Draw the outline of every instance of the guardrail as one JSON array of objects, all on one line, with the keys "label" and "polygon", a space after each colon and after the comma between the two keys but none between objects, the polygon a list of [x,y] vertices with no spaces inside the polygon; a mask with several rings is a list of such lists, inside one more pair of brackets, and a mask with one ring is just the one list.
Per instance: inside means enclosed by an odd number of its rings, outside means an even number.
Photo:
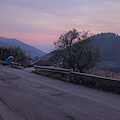
[{"label": "guardrail", "polygon": [[97,89],[101,89],[101,90],[110,92],[120,94],[120,80],[111,78],[104,77],[93,75],[83,73],[75,72],[74,72],[70,69],[66,69],[54,67],[41,66],[37,66],[35,65],[34,67],[36,72],[48,72],[49,74],[53,73],[51,74],[55,74],[57,73],[61,75],[63,78],[65,74],[66,76],[67,74],[66,81],[76,84],[81,85],[82,85],[93,88]]},{"label": "guardrail", "polygon": [[[24,68],[20,66],[19,63],[15,62],[10,62],[13,63],[9,66],[16,68]],[[0,60],[0,64],[5,65],[6,65],[6,62],[2,60]]]},{"label": "guardrail", "polygon": [[12,66],[19,66],[19,63],[15,62],[11,62],[12,64]]},{"label": "guardrail", "polygon": [[44,71],[57,73],[70,74],[70,70],[68,69],[59,68],[55,67],[44,66],[40,66],[34,65],[35,70],[38,71]]},{"label": "guardrail", "polygon": [[0,64],[5,65],[5,61],[0,60]]}]

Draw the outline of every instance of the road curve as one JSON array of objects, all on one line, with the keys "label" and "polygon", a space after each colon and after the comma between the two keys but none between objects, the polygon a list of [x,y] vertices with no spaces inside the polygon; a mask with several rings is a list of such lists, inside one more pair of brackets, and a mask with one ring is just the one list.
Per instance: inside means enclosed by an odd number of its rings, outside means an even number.
[{"label": "road curve", "polygon": [[9,67],[0,65],[0,120],[120,120],[120,95],[113,94],[88,88],[83,87],[54,79],[39,75],[30,72],[31,69],[16,69]]}]

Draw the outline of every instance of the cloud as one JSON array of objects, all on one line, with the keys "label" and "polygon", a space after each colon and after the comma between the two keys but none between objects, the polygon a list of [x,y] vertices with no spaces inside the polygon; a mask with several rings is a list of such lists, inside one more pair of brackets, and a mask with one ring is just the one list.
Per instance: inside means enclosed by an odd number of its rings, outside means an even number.
[{"label": "cloud", "polygon": [[[81,31],[84,30],[90,30],[96,33],[110,31],[114,32],[119,33],[119,31],[120,21],[119,23],[120,17],[119,13],[120,11],[120,0],[103,0],[105,1],[97,0],[45,0],[0,0],[0,24],[1,28],[0,33],[10,33],[14,36],[12,37],[17,37],[23,40],[24,39],[27,41],[25,42],[29,41],[36,40],[34,42],[39,43],[37,42],[42,43],[46,40],[46,44],[48,39],[49,39],[49,41],[55,40],[57,35],[59,37],[60,34],[62,34],[70,29],[75,28]],[[28,35],[27,37],[28,34],[32,36],[31,39]],[[54,37],[50,37],[51,34]],[[38,41],[38,38],[42,38],[40,39]],[[26,36],[24,34],[25,32]],[[45,37],[40,37],[43,36]]]}]

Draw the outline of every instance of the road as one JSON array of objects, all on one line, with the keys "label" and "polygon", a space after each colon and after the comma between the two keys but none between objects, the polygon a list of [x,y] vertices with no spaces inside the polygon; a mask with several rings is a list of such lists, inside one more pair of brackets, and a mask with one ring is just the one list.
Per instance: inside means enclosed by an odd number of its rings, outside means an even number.
[{"label": "road", "polygon": [[9,67],[0,65],[0,120],[120,120],[120,95],[113,94],[101,91],[88,88],[61,81],[36,74],[29,72],[33,69],[16,69]]}]

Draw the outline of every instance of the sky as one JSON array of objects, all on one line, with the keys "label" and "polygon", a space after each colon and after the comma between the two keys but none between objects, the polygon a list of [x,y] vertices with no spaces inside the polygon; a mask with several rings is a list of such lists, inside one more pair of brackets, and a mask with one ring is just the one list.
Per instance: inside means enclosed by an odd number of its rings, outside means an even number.
[{"label": "sky", "polygon": [[120,0],[0,0],[0,36],[10,38],[15,38],[21,41],[30,45],[32,45],[38,48],[42,45],[44,45],[44,48],[49,45],[49,47],[46,47],[46,51],[48,51],[48,48],[57,40],[58,40],[60,35],[65,33],[71,29],[75,28],[79,31],[85,31],[90,30],[91,33],[97,34],[103,32],[112,32],[118,34],[120,34]]}]

